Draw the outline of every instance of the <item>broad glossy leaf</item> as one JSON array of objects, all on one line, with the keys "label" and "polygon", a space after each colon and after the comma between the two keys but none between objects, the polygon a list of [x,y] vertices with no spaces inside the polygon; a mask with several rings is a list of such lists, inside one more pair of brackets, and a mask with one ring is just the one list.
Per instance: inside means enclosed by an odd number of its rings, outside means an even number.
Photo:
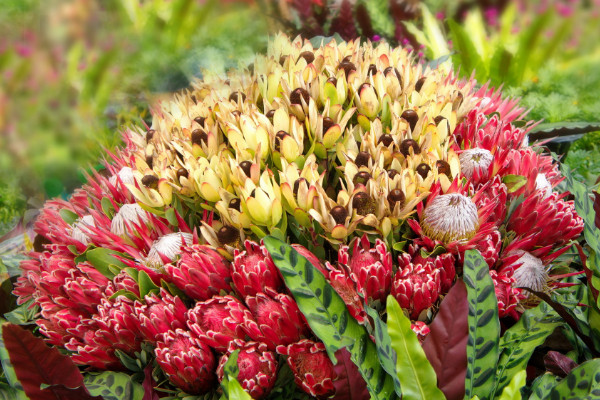
[{"label": "broad glossy leaf", "polygon": [[[2,325],[2,332],[3,340],[16,376],[28,397],[38,400],[65,400],[69,399],[78,400],[93,399],[83,388],[83,377],[77,367],[69,357],[60,353],[57,348],[47,346],[43,339],[36,337],[30,332],[17,325],[7,323]],[[40,387],[45,384],[45,388]]]},{"label": "broad glossy leaf", "polygon": [[544,365],[547,371],[564,378],[575,368],[577,367],[577,363],[567,356],[557,351],[549,351],[544,357]]},{"label": "broad glossy leaf", "polygon": [[516,374],[525,369],[529,360],[535,349],[543,343],[546,339],[556,328],[562,324],[562,320],[555,311],[550,308],[547,304],[541,303],[538,307],[531,309],[525,311],[518,322],[506,331],[500,341],[500,351],[501,353],[498,364],[497,377],[491,398],[495,394],[499,394],[503,389],[513,379]]},{"label": "broad glossy leaf", "polygon": [[[0,360],[5,379],[8,384],[17,391],[22,392],[25,398],[22,386],[18,379],[11,362],[9,356],[8,352],[5,347],[4,340],[1,329],[0,330]],[[0,324],[2,325],[6,324],[6,321],[0,319]]]},{"label": "broad glossy leaf", "polygon": [[459,279],[443,299],[436,317],[430,325],[430,332],[426,337],[422,348],[436,373],[438,386],[448,399],[463,399],[465,392],[465,380],[467,365],[466,347],[468,338],[468,312],[467,291],[464,283]]},{"label": "broad glossy leaf", "polygon": [[476,395],[482,400],[489,399],[494,386],[499,353],[500,324],[498,314],[498,307],[493,282],[489,273],[489,267],[483,258],[477,250],[468,250],[465,254],[463,278],[467,288],[467,295],[469,306],[468,318],[469,326],[469,335],[467,343],[467,370],[465,386],[465,398],[469,399]]},{"label": "broad glossy leaf", "polygon": [[436,376],[433,368],[427,359],[416,335],[412,330],[410,320],[404,313],[395,298],[391,295],[387,297],[388,331],[391,341],[391,345],[396,354],[397,359],[396,364],[396,370],[402,385],[403,400],[420,399],[427,400],[444,399],[445,397],[436,384]]},{"label": "broad glossy leaf", "polygon": [[64,221],[68,224],[71,225],[77,221],[79,217],[76,213],[72,211],[65,208],[64,208],[59,211],[59,214]]},{"label": "broad glossy leaf", "polygon": [[85,386],[92,395],[97,396],[102,396],[103,400],[143,400],[144,392],[142,385],[132,380],[128,374],[120,372],[107,371],[99,373],[88,372],[84,377]]},{"label": "broad glossy leaf", "polygon": [[118,252],[105,248],[99,248],[101,247],[87,250],[85,254],[87,259],[97,270],[111,280],[115,275],[109,268],[109,266],[114,265],[118,266],[122,268],[127,266],[115,256],[122,256],[122,254]]},{"label": "broad glossy leaf", "polygon": [[499,400],[521,400],[522,396],[520,391],[522,387],[526,385],[526,378],[527,374],[525,370],[521,370],[513,377],[508,385],[503,390]]},{"label": "broad glossy leaf", "polygon": [[351,359],[355,363],[366,382],[372,399],[391,399],[394,395],[394,386],[391,378],[384,370],[377,359],[376,346],[371,340],[366,329],[350,316],[345,304],[341,298],[329,284],[321,272],[316,269],[309,261],[286,243],[272,236],[264,237],[264,244],[282,275],[287,286],[316,336],[325,344],[326,350],[332,362],[336,363],[335,352],[343,348],[347,348],[351,355]]},{"label": "broad glossy leaf", "polygon": [[573,399],[594,398],[600,398],[600,359],[595,359],[584,363],[572,370],[570,374],[553,387],[549,394],[549,398]]},{"label": "broad glossy leaf", "polygon": [[236,378],[239,372],[237,361],[239,354],[239,350],[236,350],[230,354],[228,359],[224,366],[224,376],[221,382],[221,387],[224,393],[224,397],[229,400],[252,400],[251,396],[246,392],[243,389]]},{"label": "broad glossy leaf", "polygon": [[341,349],[336,352],[337,363],[334,366],[334,371],[337,375],[337,379],[333,383],[335,387],[335,394],[333,399],[342,400],[369,400],[370,396],[366,386],[366,384],[357,367],[352,361],[349,352],[345,349]]},{"label": "broad glossy leaf", "polygon": [[554,374],[546,373],[542,375],[535,379],[531,387],[532,392],[528,400],[542,400],[547,399],[554,386],[556,386],[559,382],[558,378]]}]

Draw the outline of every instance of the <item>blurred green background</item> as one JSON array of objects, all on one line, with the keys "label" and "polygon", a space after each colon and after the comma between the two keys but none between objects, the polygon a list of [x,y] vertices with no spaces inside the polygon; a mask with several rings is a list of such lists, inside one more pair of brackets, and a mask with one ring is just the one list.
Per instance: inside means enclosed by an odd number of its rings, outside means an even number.
[{"label": "blurred green background", "polygon": [[[46,198],[69,195],[83,180],[83,170],[97,167],[104,148],[113,148],[120,144],[120,130],[125,126],[149,120],[148,106],[161,97],[185,87],[206,68],[221,74],[229,68],[248,65],[256,52],[265,51],[269,34],[282,29],[291,35],[361,37],[409,46],[423,62],[442,59],[451,64],[467,77],[475,70],[478,81],[504,85],[507,95],[523,97],[523,106],[533,109],[528,116],[548,122],[598,122],[600,113],[600,48],[594,38],[600,25],[599,1],[570,0],[551,2],[493,1],[313,0],[237,1],[155,0],[0,0],[0,236],[14,226],[28,208],[39,208]],[[577,177],[592,186],[600,173],[600,135],[591,133],[573,144],[565,159],[575,170]]]}]

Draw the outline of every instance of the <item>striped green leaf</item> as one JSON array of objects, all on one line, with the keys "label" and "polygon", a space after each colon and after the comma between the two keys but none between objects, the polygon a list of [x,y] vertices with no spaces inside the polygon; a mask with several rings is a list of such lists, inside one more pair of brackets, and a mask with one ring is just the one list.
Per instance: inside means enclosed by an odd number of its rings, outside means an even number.
[{"label": "striped green leaf", "polygon": [[594,359],[584,363],[574,369],[563,379],[551,389],[547,398],[554,399],[596,399],[600,398],[600,359]]},{"label": "striped green leaf", "polygon": [[549,394],[552,390],[559,382],[558,377],[550,373],[545,373],[534,380],[531,387],[531,394],[528,400],[542,400],[548,398]]},{"label": "striped green leaf", "polygon": [[122,372],[104,371],[106,372],[94,373],[91,372],[84,375],[84,383],[89,393],[93,396],[101,396],[105,400],[142,400],[144,396],[144,390],[142,385],[132,380],[128,374]]},{"label": "striped green leaf", "polygon": [[437,378],[433,368],[427,359],[415,333],[412,331],[410,319],[405,315],[395,298],[391,295],[387,297],[388,331],[391,341],[391,346],[396,354],[396,370],[399,378],[402,384],[402,399],[406,400],[419,399],[428,400],[445,399],[445,396],[437,386]]},{"label": "striped green leaf", "polygon": [[467,288],[467,297],[469,305],[468,319],[469,323],[469,334],[467,344],[467,370],[465,386],[465,399],[470,399],[474,396],[478,396],[481,400],[489,399],[495,385],[495,381],[499,352],[500,327],[497,302],[493,282],[489,273],[489,267],[483,258],[477,250],[468,250],[465,254],[463,279]]},{"label": "striped green leaf", "polygon": [[525,369],[530,358],[536,348],[543,343],[548,336],[562,323],[560,318],[555,311],[550,308],[546,303],[541,303],[538,307],[525,311],[519,321],[509,329],[504,334],[500,341],[500,356],[498,364],[497,377],[490,399],[499,394],[514,378],[519,373]]},{"label": "striped green leaf", "polygon": [[335,352],[342,348],[347,348],[351,355],[351,359],[357,366],[362,376],[365,380],[372,399],[394,399],[394,385],[391,377],[387,374],[378,361],[376,347],[365,328],[350,316],[345,304],[341,298],[329,284],[321,272],[316,269],[309,261],[286,243],[272,236],[266,236],[264,240],[264,244],[269,252],[275,264],[279,269],[287,286],[316,336],[325,344],[327,352],[332,362],[336,363]]}]

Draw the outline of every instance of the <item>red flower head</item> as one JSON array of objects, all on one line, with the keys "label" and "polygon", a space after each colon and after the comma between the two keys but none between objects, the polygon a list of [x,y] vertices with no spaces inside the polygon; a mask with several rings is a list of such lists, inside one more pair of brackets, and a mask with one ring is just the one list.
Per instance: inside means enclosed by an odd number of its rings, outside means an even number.
[{"label": "red flower head", "polygon": [[187,393],[194,395],[198,395],[206,393],[212,389],[216,382],[215,367],[216,369],[216,361],[213,353],[209,346],[189,332],[182,329],[178,329],[175,331],[170,331],[164,334],[162,340],[158,341],[155,353],[157,362],[172,384],[178,387]]},{"label": "red flower head", "polygon": [[152,294],[145,297],[145,304],[136,302],[135,308],[136,314],[140,324],[139,328],[145,339],[153,343],[160,339],[161,335],[169,331],[174,331],[177,329],[185,329],[187,320],[187,308],[183,303],[179,297],[173,296],[161,288],[160,295]]},{"label": "red flower head", "polygon": [[188,325],[191,331],[209,345],[220,352],[225,352],[228,348],[230,342],[235,339],[245,339],[246,335],[245,328],[245,321],[251,321],[252,319],[250,312],[239,300],[232,296],[216,296],[206,301],[197,303],[196,306],[188,311]]},{"label": "red flower head", "polygon": [[427,310],[435,304],[439,297],[441,289],[441,274],[439,269],[433,269],[430,264],[420,265],[410,264],[398,271],[395,276],[392,287],[392,294],[397,300],[400,306],[408,311],[410,318],[414,320],[418,319],[421,313]]},{"label": "red flower head", "polygon": [[334,367],[325,350],[325,344],[304,339],[296,343],[286,346],[278,346],[277,352],[288,356],[287,361],[294,375],[296,384],[307,393],[320,399],[324,399],[329,397],[335,393],[335,389],[333,382],[336,378]]},{"label": "red flower head", "polygon": [[306,321],[292,297],[285,294],[278,294],[273,298],[259,292],[256,296],[250,296],[246,297],[246,303],[252,314],[247,314],[245,325],[249,336],[254,340],[266,343],[271,350],[275,350],[276,346],[281,345],[287,345],[297,341],[307,336],[310,332]]},{"label": "red flower head", "polygon": [[518,319],[518,315],[516,311],[516,308],[520,300],[524,299],[524,296],[522,295],[520,290],[515,288],[515,278],[493,270],[491,270],[490,274],[492,278],[498,303],[499,317],[502,318],[506,316],[511,316],[516,319]]},{"label": "red flower head", "polygon": [[217,375],[220,382],[223,378],[224,372],[224,365],[228,361],[230,353],[240,348],[237,360],[239,371],[237,378],[243,389],[249,393],[253,399],[261,399],[268,395],[274,386],[277,376],[277,371],[278,363],[274,352],[268,350],[266,344],[255,342],[244,342],[240,340],[235,340],[230,343],[228,352],[221,357],[217,370]]},{"label": "red flower head", "polygon": [[209,247],[204,245],[195,245],[188,247],[184,247],[180,258],[176,265],[169,264],[165,266],[166,273],[171,277],[173,283],[183,291],[188,296],[196,300],[202,301],[207,300],[213,296],[218,295],[223,291],[227,293],[231,293],[231,264],[221,255],[216,251]]},{"label": "red flower head", "polygon": [[416,335],[417,333],[417,337],[420,343],[423,343],[426,337],[430,332],[430,330],[429,326],[422,321],[416,321],[412,323],[411,324],[411,328]]},{"label": "red flower head", "polygon": [[351,273],[346,265],[340,265],[338,270],[327,261],[326,266],[327,272],[326,276],[330,284],[342,299],[346,305],[351,316],[354,317],[361,325],[367,321],[367,316],[360,296],[357,291],[355,282],[351,277]]},{"label": "red flower head", "polygon": [[385,243],[381,240],[377,239],[374,247],[372,249],[366,234],[363,237],[355,240],[351,257],[348,252],[349,246],[341,246],[338,253],[338,259],[339,263],[348,266],[352,274],[353,279],[356,283],[358,291],[370,302],[384,302],[391,290],[392,270],[392,255],[387,250]]},{"label": "red flower head", "polygon": [[438,270],[440,274],[440,283],[441,293],[446,293],[450,288],[454,282],[454,279],[456,275],[455,264],[455,257],[450,253],[445,253],[431,257],[424,257],[421,253],[421,249],[411,244],[407,253],[403,253],[398,257],[399,263],[399,271],[412,265],[411,269],[419,270],[423,268],[431,271]]},{"label": "red flower head", "polygon": [[278,269],[274,264],[264,245],[260,245],[247,239],[244,244],[246,250],[242,251],[234,250],[234,259],[232,265],[232,277],[235,289],[238,294],[243,297],[256,295],[258,293],[265,293],[271,296],[275,296],[281,289],[283,282]]}]

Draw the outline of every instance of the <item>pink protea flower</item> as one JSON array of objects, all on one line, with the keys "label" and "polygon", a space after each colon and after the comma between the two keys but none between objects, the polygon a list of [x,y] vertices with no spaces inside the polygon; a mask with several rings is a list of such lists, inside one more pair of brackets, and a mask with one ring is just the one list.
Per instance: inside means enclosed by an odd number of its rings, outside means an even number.
[{"label": "pink protea flower", "polygon": [[421,342],[422,344],[426,337],[430,332],[430,328],[429,327],[425,322],[421,321],[416,321],[412,323],[411,324],[411,328],[416,335],[419,340],[420,344]]},{"label": "pink protea flower", "polygon": [[520,290],[515,288],[515,279],[512,277],[503,273],[499,273],[494,270],[490,270],[490,274],[493,282],[498,303],[499,317],[502,318],[508,316],[518,319],[518,313],[516,312],[516,308],[520,300],[524,299],[524,296],[522,295]]},{"label": "pink protea flower", "polygon": [[153,294],[145,296],[143,304],[136,301],[135,310],[139,323],[139,328],[145,339],[152,343],[160,339],[161,335],[169,331],[174,331],[177,329],[185,329],[187,326],[187,312],[188,310],[179,297],[171,295],[161,288],[160,292],[160,296]]},{"label": "pink protea flower", "polygon": [[275,350],[276,346],[281,345],[287,345],[297,341],[304,337],[308,336],[310,331],[306,321],[293,298],[285,294],[278,294],[274,297],[270,297],[263,293],[259,293],[255,296],[247,296],[245,300],[252,315],[247,314],[244,322],[249,336],[254,340],[266,343],[271,350]]},{"label": "pink protea flower", "polygon": [[435,304],[439,297],[441,290],[441,274],[439,269],[432,269],[431,264],[420,265],[410,264],[403,269],[399,269],[394,277],[391,294],[395,297],[402,308],[408,311],[410,318],[414,320],[418,319],[423,311],[426,311]]},{"label": "pink protea flower", "polygon": [[189,329],[206,343],[220,352],[225,352],[228,348],[230,342],[235,339],[245,339],[246,335],[246,326],[244,325],[253,320],[249,310],[235,297],[228,295],[226,296],[216,296],[206,301],[197,303],[196,306],[188,311],[188,325]]},{"label": "pink protea flower", "polygon": [[298,386],[307,393],[317,398],[322,399],[328,398],[335,393],[335,388],[333,382],[337,377],[334,371],[334,367],[325,350],[325,344],[304,339],[296,343],[291,344],[287,346],[278,346],[277,351],[279,354],[288,355],[287,362],[294,375],[295,381]]},{"label": "pink protea flower", "polygon": [[367,320],[367,316],[360,296],[357,291],[355,282],[351,277],[351,273],[346,265],[340,265],[338,269],[334,267],[327,261],[326,266],[327,273],[326,276],[330,284],[342,299],[346,305],[351,316],[355,318],[360,324],[364,324]]},{"label": "pink protea flower", "polygon": [[275,353],[268,350],[267,345],[263,343],[253,342],[244,342],[240,340],[235,340],[230,343],[228,352],[221,357],[217,369],[217,376],[220,382],[223,378],[224,372],[224,366],[229,358],[229,354],[238,349],[240,350],[237,360],[239,371],[237,378],[244,390],[249,393],[253,399],[261,399],[268,395],[272,389],[277,378],[277,372],[278,364]]},{"label": "pink protea flower", "polygon": [[227,293],[231,292],[231,264],[221,255],[216,251],[209,247],[204,245],[195,245],[182,248],[182,254],[176,265],[169,264],[165,266],[166,273],[171,277],[173,283],[187,295],[193,299],[202,301],[207,300],[213,296],[218,295],[223,291]]},{"label": "pink protea flower", "polygon": [[502,237],[500,232],[498,229],[494,229],[484,238],[477,244],[476,249],[480,252],[482,256],[485,260],[488,265],[488,267],[492,269],[498,261],[500,252],[502,245]]},{"label": "pink protea flower", "polygon": [[349,256],[349,246],[341,246],[338,253],[338,259],[339,263],[348,266],[356,283],[358,291],[370,302],[384,302],[391,289],[392,267],[392,256],[385,244],[382,240],[376,239],[375,247],[371,248],[367,235],[363,235],[361,239],[356,239],[353,246],[352,255]]},{"label": "pink protea flower", "polygon": [[155,350],[156,360],[158,364],[169,379],[171,383],[183,390],[185,392],[194,395],[200,395],[206,393],[212,389],[216,382],[215,367],[216,369],[216,359],[210,347],[200,339],[194,336],[191,332],[180,329],[176,329],[178,330],[166,332],[161,340],[157,342],[157,346]]},{"label": "pink protea flower", "polygon": [[440,286],[441,293],[445,293],[449,290],[453,283],[456,275],[455,264],[455,257],[450,253],[445,253],[432,257],[424,257],[421,254],[421,250],[418,246],[410,245],[408,251],[399,255],[399,270],[409,267],[411,264],[413,269],[419,269],[424,268],[431,271],[439,270]]},{"label": "pink protea flower", "polygon": [[259,293],[265,293],[271,296],[275,296],[281,289],[283,282],[278,269],[273,262],[265,247],[247,239],[244,244],[246,250],[240,251],[236,249],[234,252],[234,259],[232,265],[232,277],[235,290],[241,297],[253,296]]}]

